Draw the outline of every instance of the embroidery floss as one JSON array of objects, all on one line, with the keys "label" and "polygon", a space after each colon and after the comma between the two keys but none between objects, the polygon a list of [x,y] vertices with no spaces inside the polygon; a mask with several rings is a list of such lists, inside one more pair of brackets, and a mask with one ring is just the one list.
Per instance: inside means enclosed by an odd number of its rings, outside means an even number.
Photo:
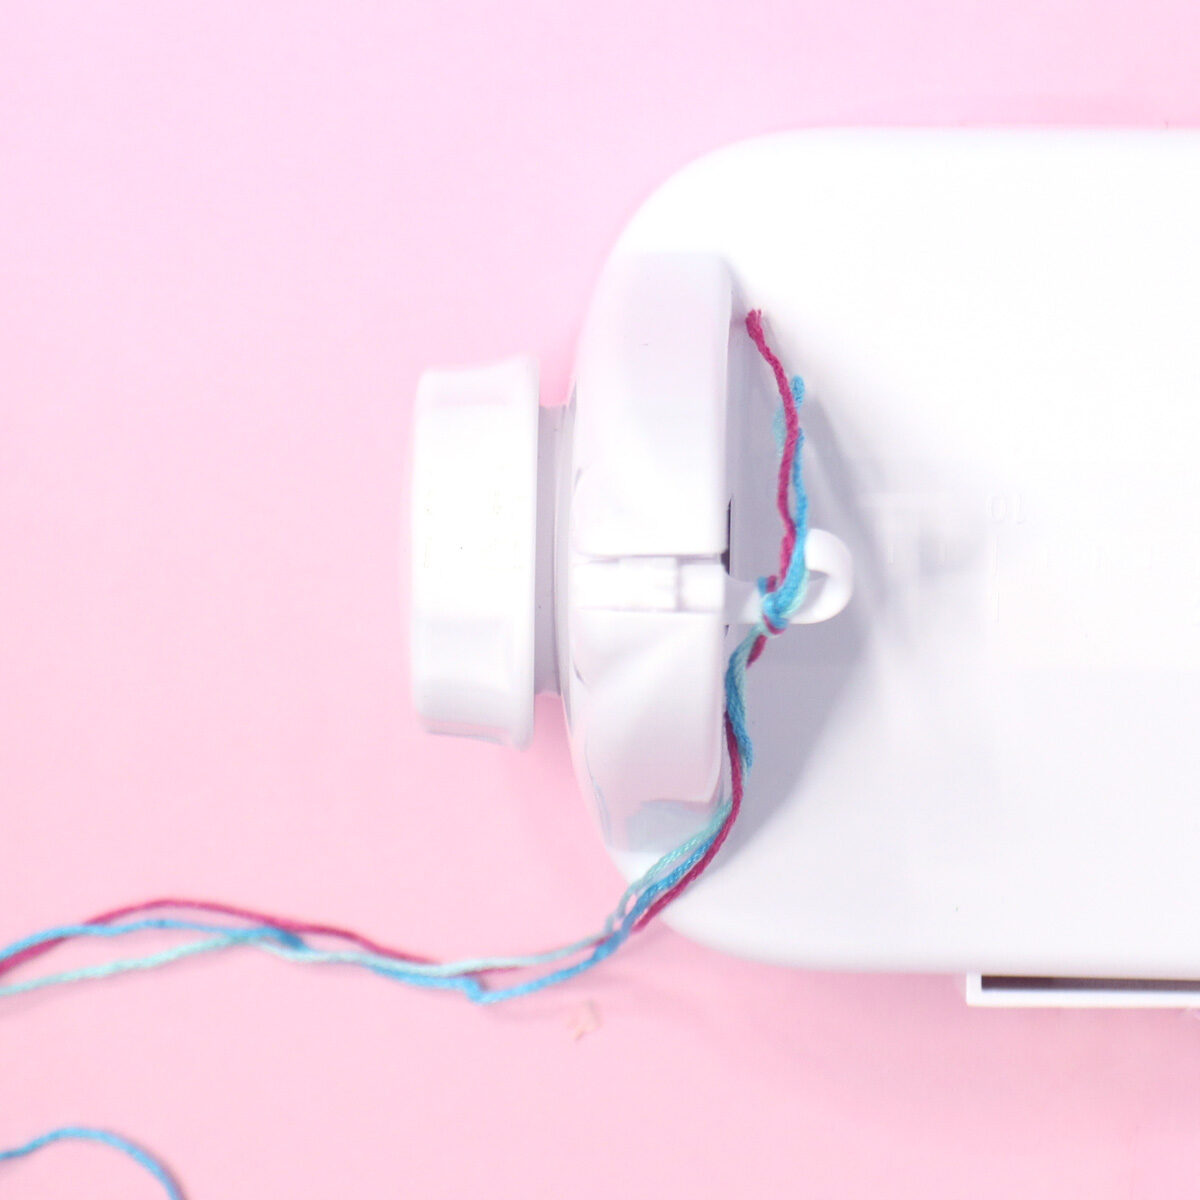
[{"label": "embroidery floss", "polygon": [[[789,380],[764,331],[761,313],[755,310],[746,317],[746,330],[774,376],[780,398],[776,429],[780,457],[776,498],[784,529],[777,573],[759,581],[762,615],[732,653],[725,676],[725,737],[730,769],[730,791],[703,830],[659,860],[626,890],[598,934],[541,953],[441,962],[390,947],[349,929],[285,918],[216,902],[163,898],[116,909],[83,923],[48,929],[0,950],[0,977],[70,940],[81,938],[115,939],[147,932],[173,932],[199,935],[184,944],[149,954],[0,985],[0,998],[168,965],[187,957],[248,945],[296,963],[350,965],[398,982],[461,993],[477,1004],[492,1004],[536,992],[585,972],[608,958],[706,870],[724,843],[742,805],[745,775],[753,763],[753,746],[747,726],[744,695],[746,669],[756,661],[768,639],[782,632],[803,600],[806,586],[807,501],[801,477],[802,434],[798,417],[805,389],[800,378]],[[523,981],[498,986],[491,977],[513,971],[533,972]],[[192,911],[211,920],[147,915],[163,911]]]},{"label": "embroidery floss", "polygon": [[[488,1004],[528,994],[575,976],[604,960],[675,898],[708,867],[725,840],[741,808],[745,774],[753,761],[753,747],[745,721],[744,672],[758,657],[767,638],[780,633],[803,598],[807,575],[804,554],[808,510],[800,472],[801,434],[798,415],[804,388],[799,378],[789,382],[779,360],[767,343],[760,313],[754,311],[746,320],[747,332],[773,372],[780,394],[780,461],[777,502],[784,524],[779,573],[761,581],[763,617],[733,652],[727,671],[725,731],[730,764],[731,793],[702,832],[655,863],[624,895],[598,935],[539,954],[440,963],[383,945],[358,933],[333,926],[302,922],[213,902],[159,899],[105,913],[83,924],[50,929],[0,951],[0,976],[71,939],[85,937],[117,938],[148,931],[169,931],[205,935],[197,940],[150,955],[72,970],[0,987],[0,997],[166,965],[192,955],[249,945],[297,962],[353,965],[401,982],[460,991],[474,1002]],[[488,977],[495,972],[541,968],[576,956],[577,960],[507,987],[489,985]],[[242,926],[143,915],[160,909],[188,909],[253,924]],[[324,951],[312,938],[328,938],[355,948]]]}]

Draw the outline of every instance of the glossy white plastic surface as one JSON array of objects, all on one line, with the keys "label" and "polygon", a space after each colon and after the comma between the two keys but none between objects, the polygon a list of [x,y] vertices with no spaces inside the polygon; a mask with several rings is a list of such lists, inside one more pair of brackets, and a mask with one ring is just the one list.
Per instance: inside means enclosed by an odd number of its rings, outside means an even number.
[{"label": "glossy white plastic surface", "polygon": [[[1200,550],[1200,141],[1195,133],[902,132],[800,132],[735,146],[691,165],[663,187],[632,221],[616,252],[711,252],[728,262],[743,294],[768,313],[787,365],[806,375],[812,517],[845,540],[855,560],[856,597],[838,620],[780,638],[750,675],[748,703],[758,754],[743,819],[716,868],[663,916],[680,930],[717,948],[778,962],[837,968],[1171,979],[1200,977]],[[732,573],[751,578],[775,535],[768,504],[754,504],[750,476],[769,468],[769,448],[748,427],[731,491],[749,499],[733,512]],[[622,856],[631,874],[644,860]]]},{"label": "glossy white plastic surface", "polygon": [[537,366],[530,358],[517,358],[490,367],[426,372],[420,381],[415,409],[412,503],[412,680],[415,705],[428,729],[525,745],[532,733],[534,684],[536,486],[539,419]]}]

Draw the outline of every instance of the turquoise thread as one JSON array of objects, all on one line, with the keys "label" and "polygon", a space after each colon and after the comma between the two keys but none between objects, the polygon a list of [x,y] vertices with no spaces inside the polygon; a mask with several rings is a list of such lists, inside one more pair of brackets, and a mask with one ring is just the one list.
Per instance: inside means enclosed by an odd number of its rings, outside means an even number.
[{"label": "turquoise thread", "polygon": [[65,1141],[80,1141],[103,1145],[122,1153],[155,1178],[162,1187],[169,1200],[184,1200],[183,1192],[166,1167],[155,1158],[136,1144],[108,1131],[85,1127],[64,1127],[44,1134],[19,1147],[0,1151],[0,1164],[15,1161],[32,1155],[48,1146]]},{"label": "turquoise thread", "polygon": [[732,728],[744,769],[748,772],[753,765],[754,757],[753,743],[749,733],[744,699],[746,671],[750,654],[759,639],[767,634],[766,626],[761,621],[743,639],[731,654],[725,673],[725,686],[727,715]]}]

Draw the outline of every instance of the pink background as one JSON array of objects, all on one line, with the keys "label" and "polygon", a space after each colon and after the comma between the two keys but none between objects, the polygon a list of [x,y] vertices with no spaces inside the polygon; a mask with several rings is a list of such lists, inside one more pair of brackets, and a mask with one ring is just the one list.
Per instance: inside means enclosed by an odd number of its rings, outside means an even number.
[{"label": "pink background", "polygon": [[[402,536],[410,398],[421,365],[530,349],[543,357],[547,395],[562,394],[579,321],[600,260],[635,203],[663,177],[698,153],[756,132],[823,123],[1198,123],[1200,26],[1192,0],[1077,2],[558,0],[386,3],[7,3],[0,20],[0,941],[127,900],[167,891],[205,894],[349,923],[438,954],[533,948],[592,929],[619,890],[570,775],[560,716],[547,704],[530,754],[425,738],[408,707]],[[1152,1197],[1194,1195],[1200,1160],[1200,1024],[1181,1014],[968,1012],[947,979],[823,977],[726,960],[659,928],[586,982],[495,1012],[338,971],[305,971],[246,954],[3,1005],[0,1015],[0,1145],[70,1120],[129,1131],[170,1158],[196,1200],[505,1196]],[[137,1200],[159,1194],[128,1165],[96,1149],[67,1148],[0,1172],[0,1196]],[[572,1030],[591,1004],[600,1028],[577,1040]]]}]

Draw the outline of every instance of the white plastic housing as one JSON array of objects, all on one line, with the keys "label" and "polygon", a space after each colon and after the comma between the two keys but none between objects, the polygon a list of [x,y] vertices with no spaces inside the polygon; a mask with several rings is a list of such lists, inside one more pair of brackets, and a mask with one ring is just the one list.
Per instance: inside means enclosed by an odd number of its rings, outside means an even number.
[{"label": "white plastic housing", "polygon": [[[1187,915],[1200,911],[1200,375],[1200,135],[1182,132],[799,132],[737,145],[699,161],[668,182],[631,221],[600,284],[581,348],[575,402],[560,421],[541,419],[541,568],[521,571],[555,621],[539,620],[526,660],[563,687],[581,781],[598,802],[617,859],[629,874],[706,812],[718,779],[719,671],[738,622],[754,618],[753,576],[769,568],[778,530],[770,502],[772,389],[736,331],[746,303],[765,309],[785,363],[808,379],[806,475],[817,531],[809,545],[830,570],[811,593],[809,616],[839,609],[854,557],[855,599],[836,621],[780,637],[750,676],[748,703],[758,753],[742,818],[714,869],[663,916],[695,939],[739,954],[804,966],[967,973],[973,1003],[1191,1003],[1200,992],[1200,948]],[[524,729],[508,717],[463,720],[444,709],[431,722]],[[509,644],[529,646],[517,604]],[[530,470],[528,420],[519,461]],[[558,477],[547,526],[548,477]]]}]

